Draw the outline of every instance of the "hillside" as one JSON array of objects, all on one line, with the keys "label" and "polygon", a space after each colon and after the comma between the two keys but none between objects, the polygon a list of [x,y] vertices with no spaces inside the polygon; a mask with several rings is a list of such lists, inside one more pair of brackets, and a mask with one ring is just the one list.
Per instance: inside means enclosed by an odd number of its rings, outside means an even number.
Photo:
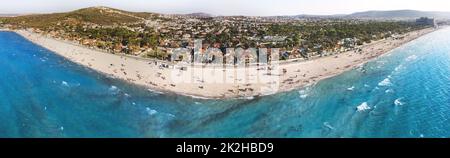
[{"label": "hillside", "polygon": [[157,14],[149,13],[137,13],[129,12],[111,8],[103,7],[90,7],[69,12],[65,13],[41,14],[28,15],[9,18],[7,19],[8,23],[15,24],[20,24],[21,26],[41,28],[43,27],[50,26],[60,23],[67,23],[74,24],[85,23],[89,23],[101,25],[108,25],[128,23],[135,23],[151,17],[153,17]]}]

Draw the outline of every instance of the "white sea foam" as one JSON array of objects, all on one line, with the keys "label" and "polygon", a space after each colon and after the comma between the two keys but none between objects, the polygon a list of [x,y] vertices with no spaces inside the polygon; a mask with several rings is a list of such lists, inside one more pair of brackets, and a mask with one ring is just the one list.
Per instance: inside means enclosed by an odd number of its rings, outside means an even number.
[{"label": "white sea foam", "polygon": [[301,100],[302,99],[306,99],[308,96],[308,94],[303,94],[305,95],[300,95]]},{"label": "white sea foam", "polygon": [[119,89],[115,86],[111,86],[109,89],[109,91],[117,91]]},{"label": "white sea foam", "polygon": [[332,130],[335,130],[335,128],[328,123],[330,122],[324,122],[323,125],[328,128]]},{"label": "white sea foam", "polygon": [[69,85],[66,81],[62,81],[61,84],[64,86],[69,87]]},{"label": "white sea foam", "polygon": [[306,99],[309,95],[307,90],[300,90],[299,93],[301,99]]},{"label": "white sea foam", "polygon": [[384,92],[387,93],[394,93],[394,90],[392,89],[388,89]]},{"label": "white sea foam", "polygon": [[[209,100],[212,98],[210,98],[200,96],[190,95],[185,95],[195,99]],[[244,99],[246,98],[242,98],[240,99]]]},{"label": "white sea foam", "polygon": [[245,97],[245,99],[249,100],[253,100],[255,98],[252,96],[248,96],[250,97]]},{"label": "white sea foam", "polygon": [[394,71],[396,71],[396,72],[401,70],[403,67],[403,65],[400,65],[396,67]]},{"label": "white sea foam", "polygon": [[166,114],[170,117],[175,118],[175,115],[171,114]]},{"label": "white sea foam", "polygon": [[400,106],[405,104],[406,103],[402,102],[403,98],[399,98],[395,100],[394,103],[396,106]]},{"label": "white sea foam", "polygon": [[147,106],[146,110],[149,115],[154,115],[158,112],[155,110],[151,109],[148,107]]},{"label": "white sea foam", "polygon": [[358,106],[357,107],[357,111],[359,112],[363,112],[371,109],[369,106],[367,102],[365,102],[363,103]]},{"label": "white sea foam", "polygon": [[407,61],[412,61],[417,59],[418,57],[416,55],[412,55],[408,57],[404,60]]},{"label": "white sea foam", "polygon": [[389,76],[388,78],[387,78],[380,82],[379,83],[378,85],[381,86],[390,86],[392,84]]},{"label": "white sea foam", "polygon": [[119,88],[115,87],[117,86],[112,86],[110,87],[109,87],[108,91],[115,93],[120,90],[119,89]]},{"label": "white sea foam", "polygon": [[[256,97],[252,96],[242,96],[237,99],[244,100],[252,100]],[[212,98],[209,98],[195,96],[190,96],[197,99],[201,99],[208,100]]]},{"label": "white sea foam", "polygon": [[353,86],[349,88],[347,88],[348,91],[352,91],[356,88]]},{"label": "white sea foam", "polygon": [[160,94],[165,94],[162,92],[150,89],[147,89],[148,91],[153,93]]}]

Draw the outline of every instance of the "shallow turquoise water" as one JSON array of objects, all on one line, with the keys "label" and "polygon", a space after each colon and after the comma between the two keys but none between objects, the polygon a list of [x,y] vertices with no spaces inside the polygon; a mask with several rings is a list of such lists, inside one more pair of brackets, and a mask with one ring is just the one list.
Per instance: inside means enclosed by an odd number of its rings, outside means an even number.
[{"label": "shallow turquoise water", "polygon": [[[0,137],[450,137],[450,29],[444,29],[425,36],[359,68],[303,89],[249,100],[203,100],[169,94],[158,94],[150,92],[143,88],[109,78],[68,61],[39,46],[33,44],[16,34],[9,32],[0,32]],[[358,106],[365,110],[358,111]]]}]

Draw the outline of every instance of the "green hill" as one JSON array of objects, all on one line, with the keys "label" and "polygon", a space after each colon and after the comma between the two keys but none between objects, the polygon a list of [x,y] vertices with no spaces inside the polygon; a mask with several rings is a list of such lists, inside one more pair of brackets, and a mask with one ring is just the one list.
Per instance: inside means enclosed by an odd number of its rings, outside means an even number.
[{"label": "green hill", "polygon": [[108,25],[130,23],[134,23],[142,21],[147,18],[154,17],[158,14],[148,13],[139,13],[129,12],[111,8],[105,7],[92,7],[76,10],[71,12],[63,13],[43,14],[39,14],[29,15],[7,18],[6,20],[8,23],[26,27],[43,28],[43,27],[52,26],[59,23],[67,23],[74,24],[85,23],[89,23],[101,25]]}]

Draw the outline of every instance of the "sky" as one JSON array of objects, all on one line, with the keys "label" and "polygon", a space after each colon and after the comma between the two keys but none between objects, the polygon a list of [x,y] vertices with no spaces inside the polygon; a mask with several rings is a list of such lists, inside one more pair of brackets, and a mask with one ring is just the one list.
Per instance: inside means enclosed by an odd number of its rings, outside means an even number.
[{"label": "sky", "polygon": [[161,13],[174,14],[181,14],[198,12],[202,12],[217,15],[238,15],[261,16],[284,15],[314,14],[316,15],[347,14],[355,12],[371,10],[387,10],[410,9],[426,11],[450,11],[450,1],[446,0],[0,0],[1,1],[7,1],[7,3],[3,2],[0,6],[0,14],[11,14],[44,13],[62,12],[74,10],[81,8],[95,6],[104,6],[131,11],[140,11]]}]

